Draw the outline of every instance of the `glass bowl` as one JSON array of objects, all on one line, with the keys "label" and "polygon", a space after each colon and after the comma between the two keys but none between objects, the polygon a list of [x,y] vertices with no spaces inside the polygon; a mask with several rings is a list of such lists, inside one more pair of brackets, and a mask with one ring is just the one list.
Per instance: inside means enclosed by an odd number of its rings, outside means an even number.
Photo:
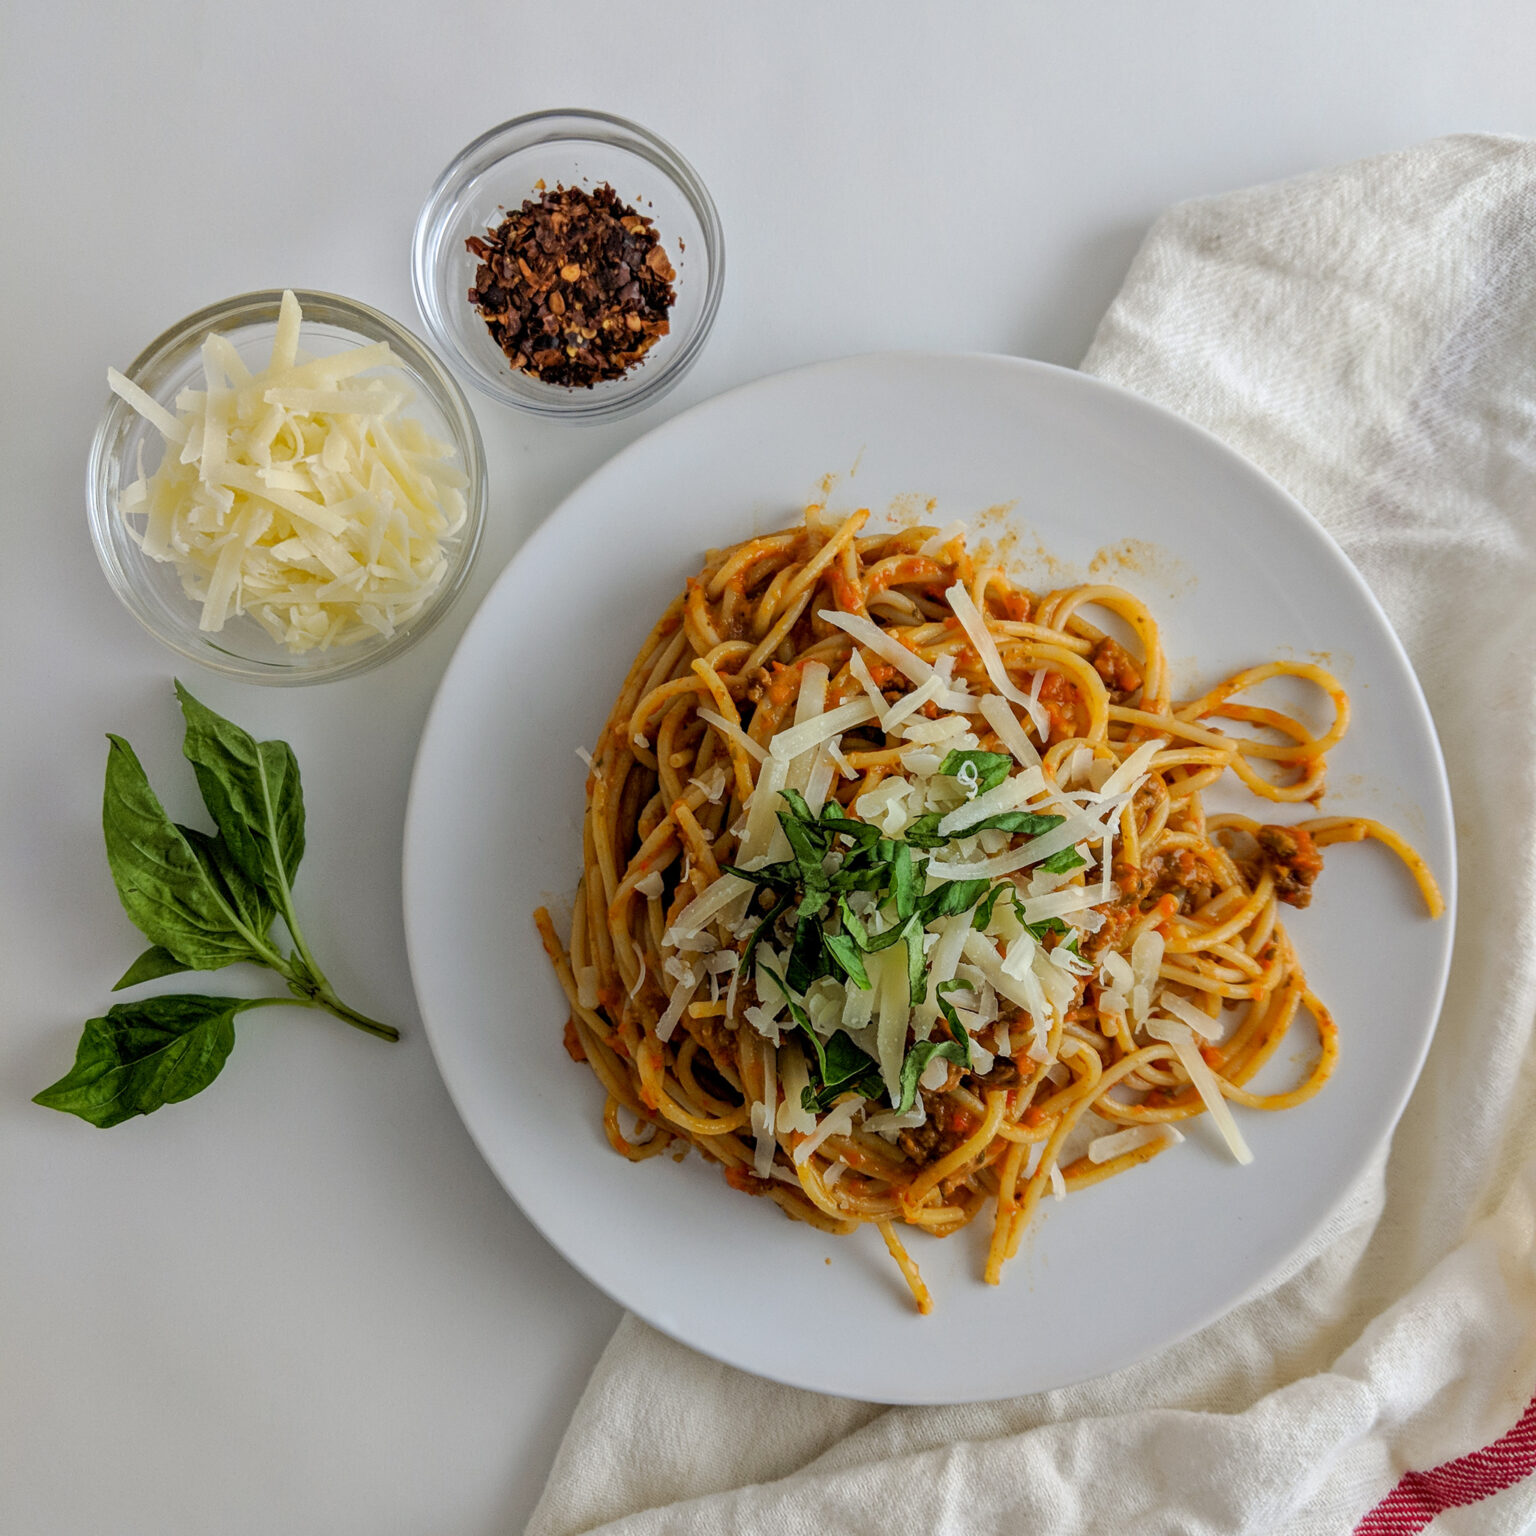
[{"label": "glass bowl", "polygon": [[[382,377],[405,375],[415,397],[401,413],[418,420],[429,435],[456,449],[455,465],[466,476],[464,525],[443,547],[448,569],[423,608],[392,633],[297,653],[286,648],[249,615],[232,615],[218,633],[199,630],[200,604],[184,592],[177,564],[153,559],[141,551],[119,506],[122,493],[140,474],[153,475],[165,445],[159,432],[115,394],[111,396],[90,447],[87,483],[88,513],[95,550],[111,586],[135,618],[157,639],[181,655],[230,676],[255,683],[302,684],[356,675],[394,656],[426,634],[462,593],[480,542],[485,516],[486,480],[482,441],[462,389],[427,347],[389,317],[355,301],[321,292],[295,291],[303,314],[298,346],[307,356],[326,356],[387,341],[400,366],[378,371]],[[242,295],[193,313],[153,341],[125,371],[128,378],[173,413],[179,392],[202,385],[201,341],[210,332],[222,333],[253,372],[266,367],[271,353],[282,294],[275,290]]]},{"label": "glass bowl", "polygon": [[[626,415],[660,398],[678,382],[702,351],[718,309],[724,278],[723,234],[713,201],[695,172],[673,148],[635,123],[599,112],[565,110],[534,113],[513,119],[479,137],[456,156],[436,182],[418,217],[413,242],[412,284],[423,320],[436,343],[462,366],[476,386],[499,401],[550,419],[602,422]],[[464,242],[497,227],[508,212],[537,195],[540,181],[549,190],[561,185],[589,190],[608,182],[621,199],[652,220],[674,269],[676,298],[669,315],[670,328],[623,377],[584,388],[549,384],[514,369],[468,297],[479,264]]]}]

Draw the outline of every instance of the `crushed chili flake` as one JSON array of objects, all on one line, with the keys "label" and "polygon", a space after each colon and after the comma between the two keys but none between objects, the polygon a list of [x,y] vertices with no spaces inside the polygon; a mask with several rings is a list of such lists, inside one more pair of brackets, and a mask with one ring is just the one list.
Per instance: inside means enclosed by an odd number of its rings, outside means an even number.
[{"label": "crushed chili flake", "polygon": [[606,182],[592,191],[558,186],[526,201],[483,237],[468,237],[466,247],[480,262],[468,296],[514,368],[550,384],[582,388],[623,376],[669,328],[668,315],[675,298],[674,270],[652,221],[621,200]]}]

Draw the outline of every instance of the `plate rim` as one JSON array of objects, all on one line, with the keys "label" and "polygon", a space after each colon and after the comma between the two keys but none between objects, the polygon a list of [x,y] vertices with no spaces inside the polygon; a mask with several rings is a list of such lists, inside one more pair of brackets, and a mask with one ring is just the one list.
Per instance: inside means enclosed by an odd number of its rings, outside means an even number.
[{"label": "plate rim", "polygon": [[625,1293],[632,1288],[596,1274],[557,1240],[510,1186],[466,1109],[451,1059],[450,1036],[431,1018],[419,987],[418,936],[410,899],[426,759],[457,670],[466,663],[470,638],[492,610],[502,589],[538,562],[545,547],[558,542],[568,508],[585,498],[594,484],[667,437],[734,406],[741,397],[803,377],[893,364],[945,366],[975,364],[1052,378],[1059,387],[1106,394],[1128,409],[1142,411],[1178,433],[1188,434],[1258,486],[1324,546],[1385,639],[1408,685],[1408,696],[1428,740],[1435,803],[1421,803],[1429,828],[1439,819],[1447,830],[1448,861],[1439,879],[1445,902],[1443,941],[1433,982],[1431,1020],[1384,1127],[1316,1220],[1246,1290],[1218,1304],[1175,1334],[1161,1336],[1108,1369],[1091,1369],[1029,1392],[1059,1389],[1126,1369],[1190,1338],[1283,1281],[1295,1257],[1329,1227],[1390,1144],[1420,1079],[1439,1027],[1455,951],[1459,859],[1449,778],[1437,726],[1413,663],[1382,604],[1332,533],[1279,481],[1208,428],[1131,389],[1082,370],[1028,358],[974,350],[885,349],[821,359],[764,374],[705,398],[642,434],[596,466],[563,496],[506,562],[472,613],[438,682],[415,752],[406,803],[402,844],[402,908],[408,961],[424,1033],[451,1103],[482,1158],[520,1212],[561,1257],[607,1297],[665,1335],[709,1357],[758,1377],[829,1396],[910,1406],[995,1402],[1027,1394],[1009,1390],[960,1395],[944,1391],[870,1397],[855,1385],[843,1387],[799,1373],[786,1362],[770,1370],[723,1349],[709,1348]]}]

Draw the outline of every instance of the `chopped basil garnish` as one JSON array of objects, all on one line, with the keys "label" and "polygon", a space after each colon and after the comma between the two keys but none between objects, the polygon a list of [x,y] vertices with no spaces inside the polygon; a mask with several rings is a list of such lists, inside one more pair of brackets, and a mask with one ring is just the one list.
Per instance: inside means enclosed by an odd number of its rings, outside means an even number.
[{"label": "chopped basil garnish", "polygon": [[953,1007],[946,999],[945,993],[958,988],[973,990],[971,983],[959,978],[940,984],[936,991],[936,1000],[953,1038],[943,1041],[930,1040],[916,1043],[908,1050],[903,1063],[900,1080],[901,1094],[896,1109],[903,1114],[911,1109],[916,1097],[920,1078],[930,1061],[936,1057],[950,1061],[964,1069],[969,1067],[971,1062],[970,1040]]},{"label": "chopped basil garnish", "polygon": [[1062,873],[1086,865],[1086,859],[1072,846],[1057,852],[1041,862],[1040,869],[1049,873]]},{"label": "chopped basil garnish", "polygon": [[[840,1029],[824,1042],[812,1026],[801,999],[824,976],[866,992],[873,987],[865,958],[904,943],[909,1008],[923,1003],[929,989],[923,939],[930,923],[972,912],[971,927],[983,931],[991,922],[998,900],[1006,895],[1023,924],[1024,902],[1010,879],[942,881],[926,891],[929,853],[955,840],[938,832],[944,813],[931,812],[913,820],[899,839],[886,836],[877,825],[851,818],[834,799],[814,813],[800,791],[785,789],[778,817],[791,857],[753,870],[728,865],[724,868],[771,895],[773,905],[754,930],[742,954],[740,970],[753,975],[758,947],[766,936],[784,945],[784,976],[764,965],[783,993],[792,1019],[807,1043],[810,1083],[801,1098],[808,1111],[825,1111],[839,1093],[852,1089],[872,1099],[886,1095],[877,1063]],[[903,1059],[896,1108],[906,1111],[914,1101],[922,1072],[936,1055],[967,1068],[971,1058],[969,1039],[945,993],[971,984],[954,979],[939,986],[936,1001],[950,1031],[949,1040],[914,1043]],[[957,778],[976,795],[995,788],[1007,778],[1013,761],[1007,754],[951,750],[937,771]],[[956,834],[965,838],[986,830],[1026,837],[1042,835],[1063,823],[1060,815],[1018,810],[992,815]],[[1040,863],[1046,871],[1061,872],[1087,862],[1071,847]],[[1025,927],[1037,938],[1072,931],[1055,918]],[[850,905],[849,896],[862,890],[871,900],[862,917]]]},{"label": "chopped basil garnish", "polygon": [[[1010,755],[977,750],[951,750],[941,763],[937,771],[941,775],[961,778],[963,770],[969,767],[974,777],[977,794],[984,793],[1002,783],[1009,775],[1013,762]],[[964,774],[965,783],[971,783],[971,774]]]}]

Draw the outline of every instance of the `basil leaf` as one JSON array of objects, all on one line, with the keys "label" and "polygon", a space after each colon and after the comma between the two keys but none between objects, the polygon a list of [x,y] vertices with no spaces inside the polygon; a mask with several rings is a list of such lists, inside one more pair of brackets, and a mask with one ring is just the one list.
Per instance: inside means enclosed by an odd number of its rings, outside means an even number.
[{"label": "basil leaf", "polygon": [[728,864],[720,865],[721,870],[735,875],[752,884],[778,891],[797,885],[799,878],[798,865],[792,861],[782,861],[751,870]]},{"label": "basil leaf", "polygon": [[192,764],[202,797],[233,859],[249,881],[261,885],[286,917],[289,911],[291,886],[305,849],[305,816],[300,775],[292,749],[283,741],[257,742],[249,733],[200,703],[178,681],[175,686],[186,724],[184,754]]},{"label": "basil leaf", "polygon": [[1013,811],[995,814],[965,828],[962,835],[967,836],[987,830],[998,830],[1010,833],[1034,836],[1047,832],[1062,824],[1065,818],[1061,815],[1023,811]]},{"label": "basil leaf", "polygon": [[840,897],[837,905],[838,913],[846,933],[850,936],[859,949],[868,952],[870,945],[868,934],[861,920],[851,909],[846,901]]},{"label": "basil leaf", "polygon": [[816,980],[827,973],[827,959],[823,946],[821,926],[815,918],[802,916],[797,922],[786,961],[786,978],[789,988],[795,993],[803,995]]},{"label": "basil leaf", "polygon": [[927,849],[943,848],[951,840],[939,834],[937,829],[945,814],[941,812],[929,812],[917,818],[909,824],[904,833],[904,838],[911,846]]},{"label": "basil leaf", "polygon": [[959,978],[954,978],[939,985],[936,990],[936,1002],[954,1039],[960,1043],[964,1051],[964,1059],[960,1064],[967,1067],[970,1063],[970,1043],[968,1033],[962,1025],[954,1008],[947,1000],[947,993],[957,990],[975,991],[972,982]]},{"label": "basil leaf", "polygon": [[905,842],[883,840],[878,847],[889,868],[898,918],[907,919],[916,913],[923,880],[923,876],[912,856],[911,850]]},{"label": "basil leaf", "polygon": [[814,1064],[807,1062],[808,1068],[821,1085],[814,1092],[809,1084],[802,1094],[802,1104],[813,1112],[826,1109],[835,1095],[851,1084],[866,1097],[878,1097],[882,1091],[877,1065],[842,1031],[838,1031],[824,1044],[812,1026],[804,1010],[790,994],[783,981],[771,968],[764,968],[779,986],[793,1020],[812,1049]]},{"label": "basil leaf", "polygon": [[1086,864],[1086,859],[1072,846],[1057,852],[1041,862],[1038,867],[1045,872],[1054,873],[1062,873]]},{"label": "basil leaf", "polygon": [[[817,827],[819,819],[810,809],[801,792],[793,788],[787,788],[780,791],[781,798],[789,808],[789,813],[797,820],[812,827]],[[782,819],[783,813],[779,813]]]},{"label": "basil leaf", "polygon": [[820,1080],[820,1087],[809,1085],[802,1091],[801,1103],[811,1113],[821,1113],[828,1109],[837,1095],[849,1087],[868,1098],[879,1098],[883,1092],[877,1064],[840,1029],[818,1050],[815,1074]]},{"label": "basil leaf", "polygon": [[835,798],[828,798],[821,811],[820,822],[822,829],[830,835],[848,839],[861,848],[879,837],[880,833],[878,826],[849,816]]},{"label": "basil leaf", "polygon": [[143,934],[187,969],[212,970],[240,961],[270,962],[276,957],[261,941],[261,935],[243,927],[227,893],[183,833],[166,815],[129,743],[111,735],[103,807],[103,827],[111,873],[126,913]]},{"label": "basil leaf", "polygon": [[764,970],[779,988],[792,1019],[812,1048],[815,1057],[817,1077],[824,1076],[826,1069],[826,1053],[822,1042],[811,1024],[805,1011],[796,1000],[783,978],[770,967],[764,966]]},{"label": "basil leaf", "polygon": [[834,1087],[825,1087],[818,1090],[808,1085],[802,1089],[801,1100],[802,1106],[811,1113],[820,1114],[831,1108],[838,1095],[850,1089],[868,1099],[880,1099],[884,1092],[883,1082],[876,1071],[856,1079],[850,1080]]},{"label": "basil leaf", "polygon": [[974,990],[970,982],[960,979],[953,979],[940,984],[936,991],[936,999],[953,1036],[951,1040],[918,1042],[909,1049],[903,1062],[900,1080],[900,1098],[895,1108],[899,1114],[910,1110],[916,1098],[920,1078],[930,1061],[936,1058],[948,1060],[963,1069],[969,1067],[971,1060],[969,1036],[945,994],[957,988]]},{"label": "basil leaf", "polygon": [[[242,961],[265,965],[282,975],[294,996],[378,1037],[397,1041],[398,1031],[352,1009],[337,996],[307,948],[294,914],[289,884],[304,850],[304,810],[297,766],[285,742],[260,742],[202,705],[177,682],[176,687],[186,721],[184,750],[219,830],[211,834],[170,821],[130,744],[110,734],[103,800],[103,830],[110,872],[127,915],[152,943],[117,982],[117,990],[185,970],[211,970]],[[87,1025],[76,1070],[102,1074],[101,1052],[111,1044],[114,1021],[142,1024],[144,1003],[137,1014],[114,1010]],[[274,919],[281,914],[295,950],[285,957],[268,936]],[[79,1087],[74,1075],[47,1094]],[[101,1110],[119,1118],[149,1110]],[[177,1088],[157,1103],[198,1090]],[[202,1081],[211,1080],[223,1058],[221,1054]],[[166,1047],[171,1056],[187,1056],[184,1047]],[[261,1005],[252,999],[234,1009]]]},{"label": "basil leaf", "polygon": [[955,1041],[936,1042],[932,1040],[916,1043],[908,1051],[903,1063],[900,1080],[900,1099],[895,1107],[898,1113],[905,1113],[911,1109],[916,1097],[919,1079],[929,1063],[935,1057],[946,1059],[964,1067],[961,1048]]},{"label": "basil leaf", "polygon": [[126,989],[163,976],[185,972],[188,968],[161,946],[153,945],[141,954],[110,990],[116,991]]},{"label": "basil leaf", "polygon": [[924,896],[920,910],[924,926],[940,918],[960,914],[969,910],[988,892],[988,879],[983,879],[945,882]]},{"label": "basil leaf", "polygon": [[812,1047],[812,1051],[816,1064],[813,1075],[819,1079],[824,1075],[825,1052],[821,1041],[804,1013],[793,1000],[786,997],[789,1010],[799,1030]]},{"label": "basil leaf", "polygon": [[808,1085],[802,1090],[801,1101],[803,1106],[813,1113],[820,1114],[831,1108],[839,1095],[850,1090],[868,1099],[878,1100],[884,1096],[884,1085],[877,1069],[832,1086],[815,1089]]},{"label": "basil leaf", "polygon": [[972,928],[982,932],[990,923],[997,901],[1005,892],[1014,891],[1016,900],[1016,888],[1006,881],[993,886],[986,896],[977,907],[972,922]]},{"label": "basil leaf", "polygon": [[919,919],[915,915],[907,924],[913,931],[909,933],[907,940],[907,976],[909,988],[909,1007],[915,1008],[924,1001],[926,994],[926,980],[927,964],[923,948],[923,930]]},{"label": "basil leaf", "polygon": [[267,937],[276,909],[265,887],[250,879],[234,859],[223,839],[177,823],[177,828],[193,850],[209,881],[220,889],[240,924],[259,938]]},{"label": "basil leaf", "polygon": [[854,938],[848,934],[833,935],[822,931],[822,942],[831,958],[855,986],[862,990],[870,990],[871,984],[861,959]]},{"label": "basil leaf", "polygon": [[824,844],[807,825],[784,812],[779,812],[778,819],[793,852],[799,881],[810,891],[827,891],[829,878],[821,865],[826,851]]},{"label": "basil leaf", "polygon": [[961,768],[968,764],[975,769],[977,777],[977,793],[984,793],[1002,783],[1009,775],[1013,761],[1011,755],[975,750],[951,750],[941,763],[937,771],[941,775],[958,776]]},{"label": "basil leaf", "polygon": [[830,836],[848,839],[861,848],[866,847],[880,837],[880,829],[876,825],[849,817],[835,799],[828,800],[822,810],[820,825],[822,831]]},{"label": "basil leaf", "polygon": [[871,864],[855,854],[850,856],[839,869],[830,876],[828,883],[828,894],[836,893],[840,894],[855,890],[884,892],[889,880],[888,871],[883,865]]},{"label": "basil leaf", "polygon": [[998,892],[1008,889],[1018,922],[1038,941],[1042,940],[1049,934],[1067,935],[1073,932],[1069,925],[1060,917],[1049,917],[1034,923],[1025,922],[1025,904],[1016,887],[1010,885],[997,887]]},{"label": "basil leaf", "polygon": [[75,1115],[102,1129],[197,1094],[217,1077],[234,1044],[234,1018],[239,1012],[277,1000],[228,998],[173,994],[112,1007],[105,1016],[86,1021],[72,1070],[63,1078],[35,1096],[35,1103]]},{"label": "basil leaf", "polygon": [[[930,812],[912,822],[904,833],[905,840],[916,847],[930,849],[944,847],[956,836],[968,837],[987,830],[997,830],[1016,835],[1036,836],[1051,830],[1062,823],[1065,818],[1055,814],[1023,811],[997,813],[969,825],[951,837],[941,836],[937,830],[944,813]],[[978,778],[978,784],[990,789],[1007,777],[1005,773],[990,782]]]},{"label": "basil leaf", "polygon": [[916,914],[903,922],[870,937],[861,946],[867,954],[881,951],[906,938],[912,933],[921,931],[918,925]]},{"label": "basil leaf", "polygon": [[771,932],[778,919],[795,900],[792,890],[782,896],[754,931],[742,954],[738,967],[744,974],[751,976],[755,965],[754,952],[765,932]]},{"label": "basil leaf", "polygon": [[841,1088],[844,1084],[879,1071],[876,1062],[853,1041],[846,1031],[838,1030],[827,1040],[821,1065],[821,1073],[824,1085],[831,1088]]}]

